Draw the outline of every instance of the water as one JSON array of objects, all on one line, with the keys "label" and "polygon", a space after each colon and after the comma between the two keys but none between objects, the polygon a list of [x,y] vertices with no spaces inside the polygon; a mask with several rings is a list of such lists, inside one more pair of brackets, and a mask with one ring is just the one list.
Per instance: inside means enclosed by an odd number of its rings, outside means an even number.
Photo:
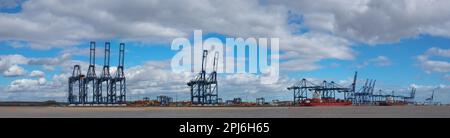
[{"label": "water", "polygon": [[361,117],[390,118],[450,118],[450,106],[384,106],[347,106],[345,107],[0,107],[0,117],[30,117],[34,118],[61,117],[71,117],[82,118],[86,117],[101,118],[130,118],[139,117],[150,118],[154,117],[161,118],[176,118],[180,117],[195,118],[280,118],[343,118],[352,117],[361,118]]}]

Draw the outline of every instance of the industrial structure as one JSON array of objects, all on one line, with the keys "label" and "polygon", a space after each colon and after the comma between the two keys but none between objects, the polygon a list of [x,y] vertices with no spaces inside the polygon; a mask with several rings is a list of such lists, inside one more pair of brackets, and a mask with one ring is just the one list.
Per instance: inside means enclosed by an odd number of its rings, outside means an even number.
[{"label": "industrial structure", "polygon": [[415,100],[415,95],[416,89],[413,87],[412,87],[409,95],[406,96],[402,95],[397,95],[396,96],[395,91],[391,91],[390,94],[385,94],[387,93],[382,90],[380,90],[379,89],[378,94],[375,94],[371,95],[371,99],[370,104],[373,105],[382,105],[380,106],[387,105],[400,105],[415,104],[414,98]]},{"label": "industrial structure", "polygon": [[[89,104],[126,104],[126,79],[124,73],[124,64],[125,44],[120,42],[119,49],[119,61],[115,75],[112,77],[110,73],[110,43],[105,41],[104,64],[103,69],[101,75],[97,77],[95,70],[95,58],[96,42],[90,42],[90,49],[89,66],[86,75],[82,74],[80,65],[74,65],[72,75],[69,79],[68,102],[70,104],[82,104],[80,105]],[[92,100],[89,100],[89,96],[92,96]]]},{"label": "industrial structure", "polygon": [[[352,83],[348,86],[342,86],[332,81],[325,80],[320,83],[315,83],[306,79],[302,79],[286,89],[293,91],[293,101],[273,102],[273,105],[328,106],[355,105],[398,105],[415,104],[414,100],[416,89],[412,88],[410,94],[406,96],[398,95],[393,91],[388,94],[382,90],[375,92],[375,88],[376,80],[366,79],[364,84],[360,89],[356,89],[357,76],[357,72],[355,72]],[[100,75],[97,75],[95,61],[96,53],[96,42],[90,42],[89,66],[85,75],[82,72],[80,65],[74,65],[72,75],[68,79],[68,103],[76,105],[113,104],[126,104],[126,78],[124,72],[125,43],[119,43],[119,60],[115,74],[111,76],[110,67],[110,55],[111,51],[109,42],[105,42],[105,47],[103,65]],[[223,104],[222,99],[218,97],[218,88],[217,73],[219,54],[216,52],[213,57],[212,71],[207,74],[207,63],[208,51],[203,49],[202,54],[201,71],[191,80],[187,84],[190,88],[191,98],[189,103],[182,102],[180,105],[216,105]],[[169,106],[173,101],[172,97],[164,96],[158,96],[156,100],[152,101],[147,98],[140,102],[135,105],[152,105]],[[236,98],[224,102],[228,105],[235,105],[239,106],[246,105],[250,106],[257,105],[266,105],[265,98],[256,98],[256,103],[242,102],[242,98]],[[426,99],[426,103],[433,104],[434,90],[431,97]]]},{"label": "industrial structure", "polygon": [[[356,72],[355,75],[354,80],[351,86],[347,87],[341,86],[337,84],[333,81],[329,82],[328,81],[324,81],[320,84],[316,84],[304,78],[292,86],[291,86],[286,89],[293,91],[293,103],[294,105],[298,105],[314,103],[314,101],[319,100],[318,103],[342,104],[347,104],[352,101],[353,97],[352,98],[352,93],[354,92],[356,81]],[[338,99],[336,99],[336,95],[337,93],[341,93],[343,94],[343,98],[342,100]]]},{"label": "industrial structure", "polygon": [[256,98],[256,104],[259,105],[264,105],[265,103],[265,98],[261,97],[260,98]]},{"label": "industrial structure", "polygon": [[173,98],[168,96],[160,95],[161,96],[157,96],[157,100],[160,104],[160,106],[167,106],[173,102]]},{"label": "industrial structure", "polygon": [[432,90],[432,93],[430,97],[425,99],[425,103],[423,104],[430,105],[441,105],[441,102],[438,102],[434,101],[435,93],[436,92],[438,88],[436,88]]},{"label": "industrial structure", "polygon": [[237,105],[242,104],[242,99],[239,97],[235,98],[232,99],[234,100],[227,100],[226,103],[228,105]]},{"label": "industrial structure", "polygon": [[202,57],[201,71],[200,72],[195,78],[186,84],[190,87],[191,99],[192,104],[199,105],[205,105],[203,104],[211,105],[218,104],[219,102],[218,93],[217,72],[218,60],[219,56],[216,52],[214,56],[213,67],[213,71],[209,74],[206,73],[207,61],[208,50],[203,50]]},{"label": "industrial structure", "polygon": [[[310,81],[303,79],[291,86],[286,89],[293,91],[293,105],[314,106],[318,106],[322,105],[326,106],[347,105],[399,105],[414,104],[415,93],[416,89],[412,88],[409,96],[395,95],[393,90],[391,94],[383,94],[381,89],[378,94],[374,94],[376,80],[367,79],[361,89],[356,90],[357,72],[354,73],[353,83],[349,86],[341,86],[333,82],[324,81],[320,84],[316,84]],[[337,99],[336,96],[337,93],[342,93],[344,99]]]},{"label": "industrial structure", "polygon": [[433,89],[431,97],[430,97],[426,99],[425,100],[427,104],[433,104],[434,96],[435,90]]},{"label": "industrial structure", "polygon": [[[374,92],[376,81],[377,80],[367,79],[366,80],[364,84],[361,88],[360,90],[356,91],[354,90],[352,94],[353,94],[353,98],[352,100],[354,105],[369,105],[373,104],[374,96]],[[356,74],[355,72],[354,83],[354,87],[356,87],[357,72]]]}]

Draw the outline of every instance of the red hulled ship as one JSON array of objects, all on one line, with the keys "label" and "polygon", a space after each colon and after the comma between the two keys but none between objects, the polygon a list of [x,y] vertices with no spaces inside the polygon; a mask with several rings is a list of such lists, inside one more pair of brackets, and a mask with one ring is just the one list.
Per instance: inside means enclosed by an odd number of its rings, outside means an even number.
[{"label": "red hulled ship", "polygon": [[306,99],[300,102],[299,105],[302,106],[348,106],[352,105],[352,102],[350,101],[337,99],[331,98],[314,98],[312,99]]}]

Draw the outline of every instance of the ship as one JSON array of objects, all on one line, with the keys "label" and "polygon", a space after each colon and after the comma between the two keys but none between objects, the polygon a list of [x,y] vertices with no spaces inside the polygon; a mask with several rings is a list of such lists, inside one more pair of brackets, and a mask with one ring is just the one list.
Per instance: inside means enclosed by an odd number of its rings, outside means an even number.
[{"label": "ship", "polygon": [[352,102],[350,101],[337,99],[331,98],[326,98],[328,99],[323,98],[323,99],[314,98],[312,99],[306,99],[300,102],[299,105],[302,106],[348,106],[352,105]]},{"label": "ship", "polygon": [[401,106],[408,105],[408,103],[404,102],[399,102],[391,103],[387,102],[386,102],[379,103],[379,106]]},{"label": "ship", "polygon": [[299,102],[299,105],[302,106],[348,106],[352,105],[352,101],[348,100],[344,100],[333,98],[321,98],[320,93],[317,92],[313,94],[313,98],[309,99],[306,99]]},{"label": "ship", "polygon": [[386,100],[382,102],[379,103],[379,106],[401,106],[408,105],[408,102],[402,101],[394,100],[394,97],[390,96],[385,98],[387,99]]}]

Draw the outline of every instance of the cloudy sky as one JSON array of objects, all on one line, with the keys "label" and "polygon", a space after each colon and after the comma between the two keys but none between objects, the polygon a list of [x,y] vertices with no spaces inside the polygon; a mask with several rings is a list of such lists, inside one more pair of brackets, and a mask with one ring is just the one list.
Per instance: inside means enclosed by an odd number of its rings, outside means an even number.
[{"label": "cloudy sky", "polygon": [[[450,0],[312,0],[228,0],[224,1],[190,0],[80,0],[75,2],[70,0],[1,0],[0,5],[0,101],[47,100],[65,101],[67,90],[67,79],[71,72],[72,66],[79,63],[86,72],[89,53],[89,41],[96,41],[100,48],[106,40],[112,43],[111,66],[117,65],[119,42],[126,42],[125,70],[128,84],[128,99],[140,99],[145,96],[153,98],[159,95],[168,95],[180,100],[188,100],[189,92],[186,83],[194,75],[188,72],[176,74],[171,72],[170,61],[177,51],[171,51],[170,46],[172,40],[179,37],[192,38],[194,29],[203,30],[204,38],[217,37],[223,40],[227,37],[275,37],[280,38],[281,77],[277,84],[261,85],[254,74],[221,74],[219,80],[219,95],[225,99],[241,97],[245,100],[254,101],[256,97],[264,97],[268,99],[292,100],[292,93],[284,89],[302,78],[308,78],[315,81],[330,80],[346,85],[350,83],[354,70],[359,72],[360,83],[366,78],[377,79],[377,89],[388,91],[396,90],[396,94],[406,95],[410,87],[416,87],[418,91],[416,100],[420,102],[431,95],[433,89],[437,90],[436,99],[444,103],[450,103],[450,7]],[[100,49],[96,61],[102,61],[102,53]],[[98,62],[98,71],[102,64]]]}]

